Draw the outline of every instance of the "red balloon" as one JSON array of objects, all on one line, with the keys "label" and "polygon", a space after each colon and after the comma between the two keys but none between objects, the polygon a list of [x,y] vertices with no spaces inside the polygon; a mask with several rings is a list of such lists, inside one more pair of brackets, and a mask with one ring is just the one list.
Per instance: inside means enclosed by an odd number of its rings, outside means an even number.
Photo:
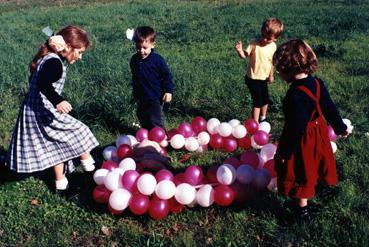
[{"label": "red balloon", "polygon": [[167,152],[166,148],[162,147],[161,148],[159,152],[160,154],[164,156],[168,156],[168,152]]},{"label": "red balloon", "polygon": [[223,162],[223,164],[229,164],[233,166],[233,167],[237,169],[240,165],[240,161],[235,157],[230,157],[226,158]]},{"label": "red balloon", "polygon": [[101,168],[106,169],[110,171],[111,171],[117,168],[118,166],[119,165],[115,162],[111,160],[109,160],[105,161],[102,165]]},{"label": "red balloon", "polygon": [[123,144],[119,146],[117,150],[117,154],[118,158],[122,160],[123,159],[127,157],[131,157],[133,155],[133,151],[130,145],[126,144]]},{"label": "red balloon", "polygon": [[174,182],[176,186],[180,184],[185,182],[185,177],[184,173],[179,173],[175,175],[174,178]]},{"label": "red balloon", "polygon": [[218,205],[223,206],[227,206],[231,204],[234,200],[235,194],[234,196],[234,192],[229,186],[225,185],[218,185],[214,190],[214,200]]},{"label": "red balloon", "polygon": [[148,139],[148,133],[149,133],[147,129],[143,128],[141,128],[137,130],[136,134],[136,138],[138,142],[142,142],[144,139]]},{"label": "red balloon", "polygon": [[161,169],[163,170],[158,171],[155,176],[157,183],[158,183],[163,180],[167,180],[174,181],[174,176],[172,172],[166,169]]},{"label": "red balloon", "polygon": [[148,136],[149,140],[154,141],[158,143],[159,143],[165,139],[166,135],[165,131],[160,127],[157,126],[150,130]]},{"label": "red balloon", "polygon": [[108,203],[108,208],[107,206],[108,210],[112,213],[110,214],[117,215],[122,214],[124,210],[117,210],[113,209]]},{"label": "red balloon", "polygon": [[178,213],[182,211],[185,207],[184,205],[179,203],[175,198],[176,197],[172,197],[172,198],[168,200],[168,202],[170,207],[170,211],[174,213]]},{"label": "red balloon", "polygon": [[183,122],[179,125],[178,130],[179,134],[181,134],[186,138],[190,137],[194,135],[194,132],[192,128],[191,124],[184,122]]},{"label": "red balloon", "polygon": [[210,146],[214,149],[220,149],[222,146],[223,141],[223,137],[218,134],[214,134],[210,136],[210,143],[209,141]]},{"label": "red balloon", "polygon": [[111,192],[103,185],[105,184],[101,184],[101,185],[96,186],[93,191],[93,198],[97,203],[101,203],[105,204],[108,203]]},{"label": "red balloon", "polygon": [[201,181],[203,177],[203,172],[201,167],[194,165],[190,165],[192,166],[187,167],[185,171],[184,176],[186,182],[192,185],[198,185]]},{"label": "red balloon", "polygon": [[238,143],[239,147],[244,148],[242,149],[247,149],[251,148],[251,139],[247,136],[244,137],[240,139],[238,139]]},{"label": "red balloon", "polygon": [[140,175],[136,170],[129,170],[125,171],[122,177],[122,183],[125,189],[126,189],[131,192],[135,190],[137,185],[137,180]]},{"label": "red balloon", "polygon": [[146,213],[150,206],[150,201],[149,197],[140,193],[135,193],[137,194],[133,194],[130,200],[129,207],[130,210],[133,214],[138,215],[142,215]]},{"label": "red balloon", "polygon": [[276,177],[277,175],[274,167],[275,163],[274,159],[271,159],[265,162],[263,167],[269,172],[272,178]]},{"label": "red balloon", "polygon": [[203,131],[207,131],[207,122],[203,117],[199,116],[196,117],[192,120],[191,124],[193,131],[197,134]]},{"label": "red balloon", "polygon": [[250,165],[255,169],[257,169],[259,165],[259,158],[257,154],[253,151],[246,151],[241,154],[240,159],[241,164],[246,164]]},{"label": "red balloon", "polygon": [[169,130],[167,134],[169,141],[174,135],[179,134],[178,130],[174,128],[173,128]]},{"label": "red balloon", "polygon": [[249,119],[247,119],[244,123],[245,128],[246,126],[247,133],[252,135],[258,130],[259,126],[257,121],[251,118]]},{"label": "red balloon", "polygon": [[264,131],[260,130],[259,130],[255,132],[253,136],[254,140],[256,144],[262,146],[268,143],[269,139],[269,134]]},{"label": "red balloon", "polygon": [[169,204],[167,200],[163,200],[155,197],[151,200],[149,208],[149,214],[153,219],[158,220],[165,218],[169,213],[170,209]]},{"label": "red balloon", "polygon": [[237,148],[237,140],[235,138],[231,137],[225,137],[227,138],[223,138],[222,146],[224,151],[227,152],[234,152]]},{"label": "red balloon", "polygon": [[206,175],[209,183],[218,183],[216,174],[217,172],[218,166],[211,166],[207,171]]}]

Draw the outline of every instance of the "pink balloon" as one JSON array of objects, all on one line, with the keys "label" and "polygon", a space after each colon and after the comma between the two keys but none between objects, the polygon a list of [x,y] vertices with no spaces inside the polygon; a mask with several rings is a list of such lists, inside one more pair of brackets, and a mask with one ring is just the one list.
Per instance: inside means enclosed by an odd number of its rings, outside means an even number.
[{"label": "pink balloon", "polygon": [[166,169],[161,169],[163,170],[158,171],[155,176],[156,179],[158,183],[163,180],[167,180],[174,181],[174,176],[172,172]]},{"label": "pink balloon", "polygon": [[163,200],[156,197],[155,197],[151,200],[149,210],[149,216],[156,220],[159,220],[164,218],[169,214],[170,208],[169,204],[167,200]]},{"label": "pink balloon", "polygon": [[111,191],[110,191],[106,188],[104,184],[103,184],[96,186],[93,191],[93,198],[97,203],[101,203],[105,204],[108,203],[110,194],[111,194]]},{"label": "pink balloon", "polygon": [[256,144],[262,146],[268,143],[269,139],[269,134],[264,131],[260,130],[259,130],[255,132],[253,136],[254,140]]},{"label": "pink balloon", "polygon": [[209,145],[214,149],[220,149],[222,146],[223,141],[223,137],[218,134],[214,134],[210,136],[210,140]]},{"label": "pink balloon", "polygon": [[142,142],[144,139],[148,139],[148,133],[149,133],[147,129],[143,128],[141,128],[137,130],[136,134],[136,138],[138,142]]},{"label": "pink balloon", "polygon": [[193,165],[187,167],[185,171],[184,176],[186,182],[192,185],[197,185],[202,181],[203,177],[203,172],[201,167]]},{"label": "pink balloon", "polygon": [[214,190],[214,200],[216,203],[217,204],[221,206],[226,206],[230,205],[233,201],[235,197],[234,192],[229,186],[225,185],[219,185],[221,186],[217,186]]},{"label": "pink balloon", "polygon": [[257,154],[253,151],[246,151],[241,154],[240,159],[241,164],[246,164],[250,165],[255,169],[257,169],[259,165],[259,158]]},{"label": "pink balloon", "polygon": [[235,138],[231,137],[225,137],[227,138],[223,138],[222,147],[225,152],[234,152],[237,148],[237,140]]},{"label": "pink balloon", "polygon": [[119,165],[115,162],[111,160],[107,160],[109,161],[105,161],[102,165],[101,168],[106,169],[110,171],[111,171],[117,168],[118,166]]},{"label": "pink balloon", "polygon": [[231,156],[233,157],[230,157],[226,158],[223,162],[223,164],[229,164],[233,166],[233,167],[237,169],[240,165],[240,161],[235,157]]},{"label": "pink balloon", "polygon": [[257,121],[251,118],[249,119],[247,119],[244,123],[245,128],[246,126],[247,132],[247,133],[252,135],[253,134],[257,131],[259,126],[258,125]]},{"label": "pink balloon", "polygon": [[122,177],[122,183],[125,189],[126,189],[131,192],[137,188],[137,178],[141,175],[135,170],[126,170]]},{"label": "pink balloon", "polygon": [[218,183],[216,174],[217,172],[218,166],[214,165],[216,166],[213,166],[209,167],[206,174],[208,182],[211,183]]},{"label": "pink balloon", "polygon": [[329,125],[328,128],[328,134],[330,141],[336,142],[335,141],[337,140],[337,136],[334,131],[332,127]]},{"label": "pink balloon", "polygon": [[149,140],[154,141],[158,143],[159,143],[165,139],[166,135],[165,131],[160,127],[154,127],[154,128],[150,130],[148,136]]},{"label": "pink balloon", "polygon": [[178,213],[182,211],[185,207],[185,205],[179,203],[175,198],[176,197],[172,197],[172,198],[168,200],[168,202],[170,207],[170,211],[176,213]]},{"label": "pink balloon", "polygon": [[196,117],[192,120],[191,124],[193,131],[197,134],[203,131],[207,131],[207,122],[203,117],[199,116]]},{"label": "pink balloon", "polygon": [[148,196],[140,194],[141,193],[137,193],[133,195],[132,196],[129,204],[129,208],[132,213],[136,215],[142,215],[146,213],[150,206],[150,200]]},{"label": "pink balloon", "polygon": [[183,122],[179,125],[178,130],[178,132],[181,134],[186,138],[190,137],[194,135],[194,132],[192,128],[191,124],[184,122]]}]

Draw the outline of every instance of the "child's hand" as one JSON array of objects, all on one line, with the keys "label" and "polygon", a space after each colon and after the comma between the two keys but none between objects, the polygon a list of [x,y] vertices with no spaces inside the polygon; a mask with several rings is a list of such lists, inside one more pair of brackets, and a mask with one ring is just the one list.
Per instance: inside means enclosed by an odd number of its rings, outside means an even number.
[{"label": "child's hand", "polygon": [[243,50],[242,43],[242,41],[238,40],[240,41],[237,41],[235,45],[235,49],[240,52]]},{"label": "child's hand", "polygon": [[269,75],[268,82],[269,83],[273,83],[274,81],[274,77],[272,74],[270,77]]},{"label": "child's hand", "polygon": [[64,100],[64,101],[61,102],[57,105],[56,106],[57,111],[61,113],[69,113],[72,109],[72,107],[70,103]]},{"label": "child's hand", "polygon": [[163,97],[163,101],[164,103],[168,103],[171,102],[172,98],[172,94],[170,93],[165,93]]}]

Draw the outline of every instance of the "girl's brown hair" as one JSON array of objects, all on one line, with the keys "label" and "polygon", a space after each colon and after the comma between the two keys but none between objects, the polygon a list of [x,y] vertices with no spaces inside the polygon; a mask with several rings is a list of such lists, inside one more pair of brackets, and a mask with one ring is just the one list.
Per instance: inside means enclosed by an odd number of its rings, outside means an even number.
[{"label": "girl's brown hair", "polygon": [[276,68],[277,72],[296,74],[302,73],[313,74],[317,69],[318,64],[316,55],[312,49],[307,43],[300,39],[294,39],[286,42],[279,46],[273,56],[273,63]]},{"label": "girl's brown hair", "polygon": [[[89,48],[93,45],[92,44],[89,39],[86,31],[78,27],[69,25],[65,27],[55,34],[56,35],[61,35],[63,38],[66,44],[70,46],[74,49]],[[33,59],[30,65],[30,72],[33,73],[36,69],[38,60],[46,55],[51,52],[53,52],[53,49],[48,45],[48,41],[46,41],[39,49],[39,50]]]}]

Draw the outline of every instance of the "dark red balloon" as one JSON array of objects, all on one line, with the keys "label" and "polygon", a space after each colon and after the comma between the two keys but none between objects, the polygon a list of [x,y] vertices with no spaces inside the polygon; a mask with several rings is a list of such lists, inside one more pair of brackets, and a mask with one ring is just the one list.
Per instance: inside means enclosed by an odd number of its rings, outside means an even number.
[{"label": "dark red balloon", "polygon": [[161,169],[163,170],[158,171],[155,176],[157,183],[158,183],[163,180],[167,180],[174,181],[174,176],[172,172],[166,169]]},{"label": "dark red balloon", "polygon": [[186,138],[190,137],[194,135],[194,132],[192,128],[191,124],[190,124],[186,122],[182,122],[182,124],[181,122],[178,128],[178,132],[184,136]]},{"label": "dark red balloon", "polygon": [[209,145],[214,149],[220,149],[222,147],[223,141],[223,137],[218,134],[212,134],[214,135],[210,135],[210,140]]},{"label": "dark red balloon", "polygon": [[178,213],[182,211],[185,207],[184,205],[179,203],[173,196],[172,198],[168,200],[168,202],[170,207],[170,211],[174,213]]},{"label": "dark red balloon", "polygon": [[235,138],[231,137],[225,137],[227,138],[223,138],[222,147],[225,152],[234,152],[237,148],[237,140]]},{"label": "dark red balloon", "polygon": [[233,157],[230,157],[226,158],[223,162],[223,164],[230,164],[235,168],[237,169],[240,165],[240,161],[235,157],[231,156]]},{"label": "dark red balloon", "polygon": [[263,167],[269,172],[272,178],[276,177],[277,175],[274,167],[275,163],[274,159],[271,159],[265,162]]},{"label": "dark red balloon", "polygon": [[212,166],[208,168],[206,175],[209,183],[218,183],[216,174],[217,172],[218,166]]},{"label": "dark red balloon", "polygon": [[240,159],[241,164],[245,164],[250,165],[255,169],[257,169],[259,165],[259,158],[257,154],[253,151],[246,151],[241,154]]},{"label": "dark red balloon", "polygon": [[117,168],[118,166],[119,165],[115,162],[111,160],[108,160],[104,162],[103,163],[101,167],[101,168],[106,169],[110,171],[111,171]]},{"label": "dark red balloon", "polygon": [[123,144],[119,146],[117,150],[117,154],[118,158],[122,160],[123,159],[127,157],[131,157],[133,155],[133,151],[130,145],[126,144]]},{"label": "dark red balloon", "polygon": [[247,149],[251,148],[251,141],[250,137],[246,136],[240,139],[238,139],[238,144],[240,148]]},{"label": "dark red balloon", "polygon": [[255,132],[253,136],[254,140],[257,145],[261,145],[262,146],[268,143],[269,139],[269,134],[264,131],[260,130],[259,130]]},{"label": "dark red balloon", "polygon": [[203,131],[207,131],[207,122],[203,117],[199,116],[196,117],[192,120],[191,124],[193,131],[197,134]]},{"label": "dark red balloon", "polygon": [[105,184],[101,184],[101,185],[96,186],[93,191],[93,198],[97,203],[101,203],[105,204],[108,203],[111,192],[103,185]]},{"label": "dark red balloon", "polygon": [[133,214],[138,215],[142,215],[146,213],[150,206],[150,201],[149,197],[140,193],[135,193],[137,194],[133,194],[130,200],[129,207],[130,210]]},{"label": "dark red balloon", "polygon": [[149,140],[154,141],[159,143],[165,139],[166,135],[166,134],[163,128],[159,127],[154,127],[154,128],[150,130],[148,136]]},{"label": "dark red balloon", "polygon": [[215,203],[221,206],[227,206],[231,204],[234,200],[235,197],[234,192],[229,186],[225,185],[218,185],[214,190],[214,199]]},{"label": "dark red balloon", "polygon": [[184,173],[179,173],[175,175],[174,178],[174,182],[176,186],[180,184],[185,182],[185,177]]},{"label": "dark red balloon", "polygon": [[174,136],[174,135],[179,134],[178,130],[174,128],[173,128],[171,129],[167,132],[168,141],[169,140]]},{"label": "dark red balloon", "polygon": [[168,215],[170,211],[170,207],[168,201],[166,200],[159,199],[155,197],[155,198],[152,199],[150,203],[149,212],[150,217],[156,220],[159,220],[164,218]]},{"label": "dark red balloon", "polygon": [[251,118],[249,119],[247,119],[244,123],[244,127],[245,125],[248,134],[252,135],[258,130],[259,126],[256,120],[255,120]]},{"label": "dark red balloon", "polygon": [[108,203],[108,208],[107,206],[108,210],[112,213],[110,214],[117,215],[121,214],[125,211],[123,210],[117,210],[113,209]]}]

